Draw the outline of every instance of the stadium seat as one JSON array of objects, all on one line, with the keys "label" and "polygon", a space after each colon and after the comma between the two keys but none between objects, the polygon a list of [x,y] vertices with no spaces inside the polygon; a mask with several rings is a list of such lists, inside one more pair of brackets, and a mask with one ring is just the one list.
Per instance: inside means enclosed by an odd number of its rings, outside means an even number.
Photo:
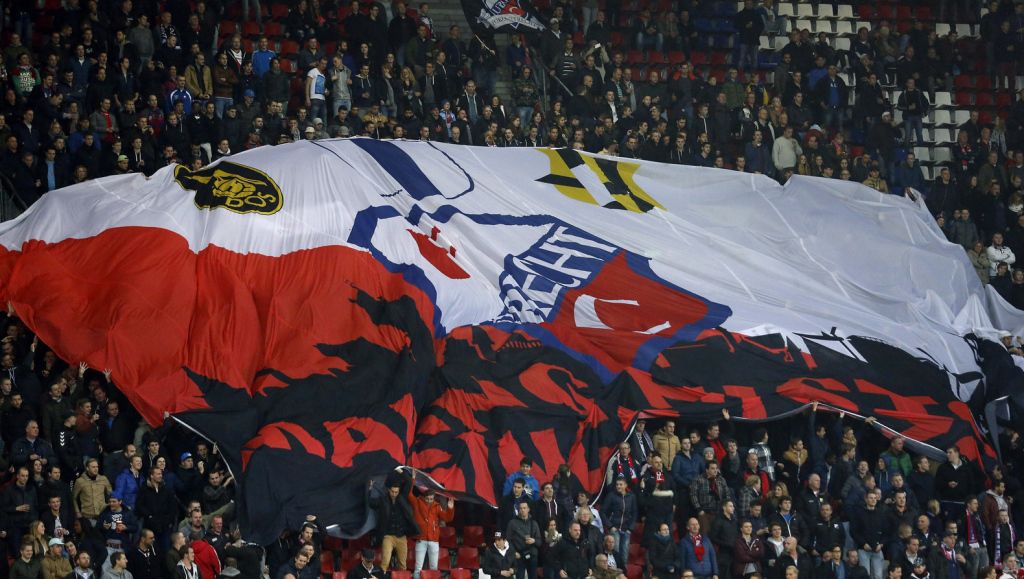
[{"label": "stadium seat", "polygon": [[975,94],[975,106],[980,107],[992,107],[995,103],[991,92],[984,91],[980,91]]},{"label": "stadium seat", "polygon": [[230,35],[235,33],[237,29],[234,21],[229,20],[225,20],[220,22],[219,31],[221,35]]},{"label": "stadium seat", "polygon": [[441,579],[441,570],[433,570],[425,569],[420,572],[420,579]]},{"label": "stadium seat", "polygon": [[809,3],[801,3],[797,5],[797,14],[796,14],[798,18],[814,18],[815,16],[813,9],[813,6]]},{"label": "stadium seat", "polygon": [[438,570],[443,571],[449,571],[452,569],[451,560],[451,554],[447,551],[440,551],[438,559]]},{"label": "stadium seat", "polygon": [[482,526],[474,525],[468,525],[463,528],[462,541],[463,545],[468,546],[479,547],[485,545],[484,531]]},{"label": "stadium seat", "polygon": [[879,18],[886,20],[890,20],[894,19],[895,15],[891,6],[886,5],[882,4],[877,6],[876,11]]},{"label": "stadium seat", "polygon": [[897,6],[896,18],[900,21],[907,21],[913,19],[913,13],[911,7],[906,5]]},{"label": "stadium seat", "polygon": [[874,16],[874,10],[870,4],[862,4],[858,6],[858,18],[862,20],[871,20]]},{"label": "stadium seat", "polygon": [[321,551],[321,574],[330,576],[334,574],[335,568],[334,554],[329,551]]},{"label": "stadium seat", "polygon": [[964,91],[958,91],[956,94],[956,105],[963,107],[968,107],[972,106],[972,94]]},{"label": "stadium seat", "polygon": [[[451,570],[449,575],[451,579],[472,579],[472,571],[467,569],[457,568]],[[538,572],[538,576],[541,576]]]},{"label": "stadium seat", "polygon": [[793,4],[789,2],[782,2],[777,4],[778,12],[778,17],[795,17],[796,13],[794,10]]},{"label": "stadium seat", "polygon": [[951,25],[947,23],[937,22],[935,25],[935,31],[937,35],[941,38],[947,36],[952,29]]},{"label": "stadium seat", "polygon": [[953,122],[957,127],[968,121],[970,117],[970,111],[961,109],[958,109],[953,112],[954,115]]},{"label": "stadium seat", "polygon": [[853,23],[848,20],[840,20],[835,23],[836,28],[835,32],[839,35],[854,35]]},{"label": "stadium seat", "polygon": [[932,159],[931,153],[931,149],[928,147],[921,147],[919,146],[914,148],[913,152],[918,161],[923,164],[927,163],[931,163]]},{"label": "stadium seat", "polygon": [[854,19],[854,13],[852,5],[846,4],[841,4],[837,6],[837,17],[841,19]]},{"label": "stadium seat", "polygon": [[271,15],[273,19],[278,20],[282,20],[288,17],[289,7],[285,4],[273,4],[271,8]]},{"label": "stadium seat", "polygon": [[463,546],[458,548],[456,560],[456,567],[467,569],[480,569],[480,558],[479,549],[476,547],[469,547]]},{"label": "stadium seat", "polygon": [[937,165],[948,164],[952,159],[951,150],[946,146],[942,146],[936,147],[932,150],[932,162]]},{"label": "stadium seat", "polygon": [[347,579],[347,572],[343,570],[344,571],[335,571],[332,575],[332,579]]},{"label": "stadium seat", "polygon": [[299,50],[299,45],[296,41],[290,40],[284,40],[281,44],[281,55],[286,56],[293,56],[298,54]]},{"label": "stadium seat", "polygon": [[951,93],[943,91],[936,91],[933,105],[937,108],[949,108],[953,105],[952,101],[952,97]]},{"label": "stadium seat", "polygon": [[954,132],[948,128],[935,128],[933,131],[933,137],[932,141],[936,144],[947,144],[955,142]]},{"label": "stadium seat", "polygon": [[626,574],[627,579],[643,579],[643,566],[639,565],[627,565]]},{"label": "stadium seat", "polygon": [[974,87],[978,90],[989,90],[992,85],[990,76],[984,75],[979,75],[974,78]]},{"label": "stadium seat", "polygon": [[813,26],[811,20],[803,19],[798,19],[796,22],[796,30],[805,30],[813,31]]},{"label": "stadium seat", "polygon": [[455,527],[450,526],[439,527],[439,547],[445,549],[453,549],[457,548],[457,536]]},{"label": "stadium seat", "polygon": [[921,20],[929,22],[933,20],[933,14],[930,6],[920,6],[914,9],[914,19]]},{"label": "stadium seat", "polygon": [[[833,47],[838,51],[849,51],[851,48],[851,39],[844,37],[836,37],[833,41]],[[849,25],[848,21],[846,24]]]},{"label": "stadium seat", "polygon": [[974,37],[973,27],[969,24],[959,23],[956,26],[957,35],[961,38],[969,38]]},{"label": "stadium seat", "polygon": [[407,570],[392,569],[390,572],[390,579],[412,579],[412,572]]},{"label": "stadium seat", "polygon": [[670,51],[668,54],[668,59],[670,64],[676,65],[685,62],[685,54],[681,51]]},{"label": "stadium seat", "polygon": [[823,3],[818,5],[818,12],[817,17],[821,19],[832,19],[836,17],[834,10],[834,7],[830,4],[825,4]]},{"label": "stadium seat", "polygon": [[1003,92],[996,95],[996,107],[1000,109],[1009,109],[1011,106],[1011,94]]}]

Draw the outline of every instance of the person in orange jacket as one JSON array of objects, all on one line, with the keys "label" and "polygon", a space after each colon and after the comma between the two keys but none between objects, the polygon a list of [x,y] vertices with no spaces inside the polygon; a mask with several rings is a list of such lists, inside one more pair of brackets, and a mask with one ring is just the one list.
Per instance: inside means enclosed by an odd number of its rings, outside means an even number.
[{"label": "person in orange jacket", "polygon": [[446,508],[437,500],[434,490],[428,488],[421,496],[415,497],[410,487],[408,498],[413,510],[415,520],[421,532],[416,538],[414,579],[419,579],[421,570],[423,569],[425,556],[429,555],[428,569],[434,570],[438,569],[439,542],[441,522],[450,523],[454,516],[454,501],[451,497],[446,499]]}]

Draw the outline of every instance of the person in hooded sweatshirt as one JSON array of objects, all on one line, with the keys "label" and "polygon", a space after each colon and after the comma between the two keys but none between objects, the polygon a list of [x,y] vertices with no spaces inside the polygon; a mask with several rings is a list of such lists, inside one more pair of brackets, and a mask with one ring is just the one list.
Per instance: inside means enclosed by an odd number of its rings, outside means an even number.
[{"label": "person in hooded sweatshirt", "polygon": [[195,562],[195,552],[190,546],[184,545],[179,550],[179,554],[181,558],[175,568],[174,579],[202,579],[198,565]]},{"label": "person in hooded sweatshirt", "polygon": [[102,579],[133,579],[132,573],[127,570],[128,561],[125,553],[121,552],[116,552],[110,555],[110,568],[103,574]]}]

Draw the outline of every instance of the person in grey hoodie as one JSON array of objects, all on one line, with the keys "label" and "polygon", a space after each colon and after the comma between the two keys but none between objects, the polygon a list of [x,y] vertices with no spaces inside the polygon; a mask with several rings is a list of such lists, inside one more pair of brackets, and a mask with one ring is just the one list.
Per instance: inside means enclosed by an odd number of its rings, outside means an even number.
[{"label": "person in grey hoodie", "polygon": [[102,579],[133,579],[132,573],[126,569],[128,562],[126,554],[122,552],[113,552],[110,557],[110,568],[104,572]]}]

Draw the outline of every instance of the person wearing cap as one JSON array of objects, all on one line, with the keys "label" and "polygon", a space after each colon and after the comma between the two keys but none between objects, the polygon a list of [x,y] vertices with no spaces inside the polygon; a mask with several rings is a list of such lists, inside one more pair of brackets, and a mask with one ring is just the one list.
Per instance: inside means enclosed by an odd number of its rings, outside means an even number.
[{"label": "person wearing cap", "polygon": [[360,560],[358,564],[348,571],[347,577],[351,579],[384,579],[385,575],[385,571],[379,566],[375,564],[375,551],[370,548],[364,548],[361,553]]},{"label": "person wearing cap", "polygon": [[303,135],[306,140],[315,140],[316,136],[316,130],[313,126],[308,126],[304,131]]},{"label": "person wearing cap", "polygon": [[124,552],[131,543],[131,538],[140,528],[135,514],[124,505],[120,496],[115,493],[108,498],[108,506],[100,515],[97,522],[97,526],[101,531],[105,539],[108,555],[118,552]]},{"label": "person wearing cap", "polygon": [[118,175],[122,175],[127,174],[132,172],[129,163],[129,159],[126,155],[122,154],[117,157],[117,159],[114,174]]},{"label": "person wearing cap", "polygon": [[72,573],[72,568],[68,559],[63,556],[64,542],[58,538],[53,538],[49,540],[47,552],[43,558],[41,565],[42,579],[63,579]]},{"label": "person wearing cap", "polygon": [[246,88],[242,93],[242,98],[240,103],[236,103],[238,117],[241,125],[245,128],[251,127],[255,117],[259,115],[261,111],[260,106],[255,100],[256,94],[252,88]]},{"label": "person wearing cap", "polygon": [[440,529],[441,523],[451,523],[454,517],[454,500],[448,497],[443,504],[436,500],[436,495],[434,489],[428,489],[419,497],[414,496],[410,485],[408,499],[413,510],[415,521],[420,530],[420,534],[416,536],[414,578],[419,579],[420,572],[424,567],[424,560],[427,559],[427,568],[433,570],[438,568]]},{"label": "person wearing cap", "polygon": [[377,517],[376,531],[378,542],[381,546],[382,560],[381,568],[386,572],[390,568],[393,551],[397,556],[397,568],[405,571],[407,567],[407,537],[411,535],[419,535],[421,531],[416,522],[412,508],[407,499],[412,482],[411,476],[405,473],[392,472],[386,480],[386,492],[382,493],[376,488],[372,480],[369,481],[369,506],[376,511]]},{"label": "person wearing cap", "polygon": [[481,570],[492,578],[503,577],[508,578],[516,574],[516,552],[511,546],[506,539],[503,532],[499,531],[494,533],[494,538],[492,544],[487,547],[481,560]]},{"label": "person wearing cap", "polygon": [[324,139],[329,137],[325,129],[324,121],[321,118],[317,117],[313,119],[314,139]]}]

